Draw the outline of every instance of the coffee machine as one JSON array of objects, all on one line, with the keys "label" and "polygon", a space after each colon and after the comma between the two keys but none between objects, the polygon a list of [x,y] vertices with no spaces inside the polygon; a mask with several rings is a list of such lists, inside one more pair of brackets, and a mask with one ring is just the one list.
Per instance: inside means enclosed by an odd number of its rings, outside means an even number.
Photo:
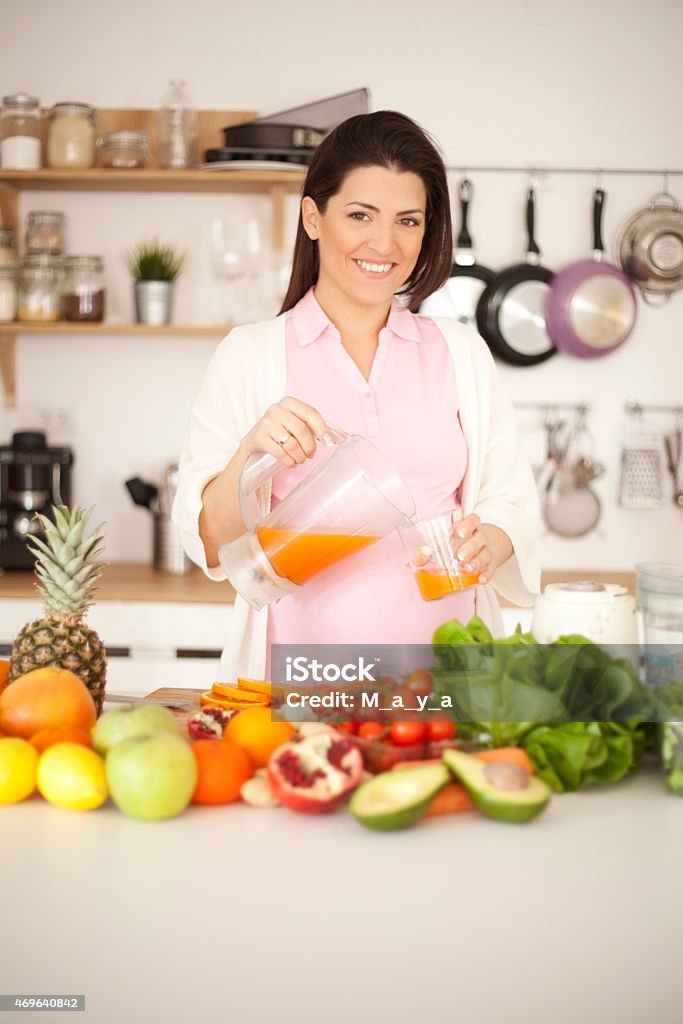
[{"label": "coffee machine", "polygon": [[49,447],[45,433],[31,430],[13,433],[11,445],[0,447],[0,569],[13,570],[33,570],[35,559],[27,544],[27,540],[36,535],[42,536],[42,531],[34,515],[38,511],[52,518],[51,510],[53,505],[69,505],[71,500],[71,469],[74,459],[73,452],[68,447]]}]

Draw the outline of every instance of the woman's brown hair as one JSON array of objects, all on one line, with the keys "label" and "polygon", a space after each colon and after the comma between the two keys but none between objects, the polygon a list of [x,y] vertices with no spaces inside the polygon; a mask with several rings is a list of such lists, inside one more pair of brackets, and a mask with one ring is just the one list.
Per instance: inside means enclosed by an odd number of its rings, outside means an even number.
[{"label": "woman's brown hair", "polygon": [[[412,172],[421,178],[427,194],[424,239],[414,270],[400,292],[409,296],[411,310],[417,310],[422,301],[443,285],[450,273],[452,264],[452,229],[447,176],[442,157],[436,145],[424,129],[407,116],[395,111],[386,110],[351,117],[333,129],[319,145],[313,154],[302,190],[302,197],[311,196],[321,214],[325,212],[329,199],[339,192],[347,174],[358,167],[381,166],[401,173]],[[290,310],[317,281],[319,269],[318,243],[310,239],[304,229],[300,212],[289,285],[280,313]]]}]

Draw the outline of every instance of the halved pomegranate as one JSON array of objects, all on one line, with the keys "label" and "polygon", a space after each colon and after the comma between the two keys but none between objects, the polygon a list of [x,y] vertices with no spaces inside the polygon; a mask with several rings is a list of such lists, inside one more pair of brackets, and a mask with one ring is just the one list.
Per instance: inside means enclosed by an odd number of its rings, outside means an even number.
[{"label": "halved pomegranate", "polygon": [[267,767],[267,773],[273,792],[282,804],[299,813],[321,813],[330,811],[340,803],[346,795],[360,783],[363,770],[363,760],[358,748],[348,737],[336,732],[325,732],[290,741],[278,748],[270,757]]},{"label": "halved pomegranate", "polygon": [[192,740],[212,738],[222,739],[225,728],[232,717],[239,712],[233,710],[209,706],[194,714],[188,721],[187,726],[189,735]]}]

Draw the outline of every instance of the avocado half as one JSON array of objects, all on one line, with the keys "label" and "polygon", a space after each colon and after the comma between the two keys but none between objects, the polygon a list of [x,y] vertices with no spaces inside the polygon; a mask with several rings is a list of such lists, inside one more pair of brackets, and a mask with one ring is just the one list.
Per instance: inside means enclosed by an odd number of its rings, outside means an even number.
[{"label": "avocado half", "polygon": [[444,763],[417,767],[399,771],[390,771],[377,776],[357,788],[353,794],[349,805],[351,813],[365,826],[382,831],[400,830],[412,826],[424,815],[434,797],[450,780],[450,774]]},{"label": "avocado half", "polygon": [[495,820],[513,823],[521,823],[531,820],[543,811],[551,797],[551,789],[545,782],[533,776],[528,776],[528,781],[524,788],[516,789],[503,789],[492,784],[487,777],[487,768],[491,767],[489,763],[476,759],[465,753],[455,750],[446,750],[443,755],[444,763],[468,791],[473,801],[480,811]]}]

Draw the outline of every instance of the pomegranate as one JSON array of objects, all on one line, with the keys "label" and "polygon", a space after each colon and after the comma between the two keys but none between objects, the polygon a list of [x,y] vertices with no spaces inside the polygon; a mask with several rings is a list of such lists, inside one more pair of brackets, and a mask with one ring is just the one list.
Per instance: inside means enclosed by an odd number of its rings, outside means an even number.
[{"label": "pomegranate", "polygon": [[332,810],[360,783],[363,771],[362,755],[351,739],[337,732],[325,732],[295,739],[280,746],[270,757],[267,767],[267,774],[273,793],[282,804],[300,813],[320,813]]},{"label": "pomegranate", "polygon": [[213,738],[222,739],[225,728],[233,716],[239,712],[233,710],[210,706],[204,708],[189,719],[187,725],[189,735],[192,740]]}]

